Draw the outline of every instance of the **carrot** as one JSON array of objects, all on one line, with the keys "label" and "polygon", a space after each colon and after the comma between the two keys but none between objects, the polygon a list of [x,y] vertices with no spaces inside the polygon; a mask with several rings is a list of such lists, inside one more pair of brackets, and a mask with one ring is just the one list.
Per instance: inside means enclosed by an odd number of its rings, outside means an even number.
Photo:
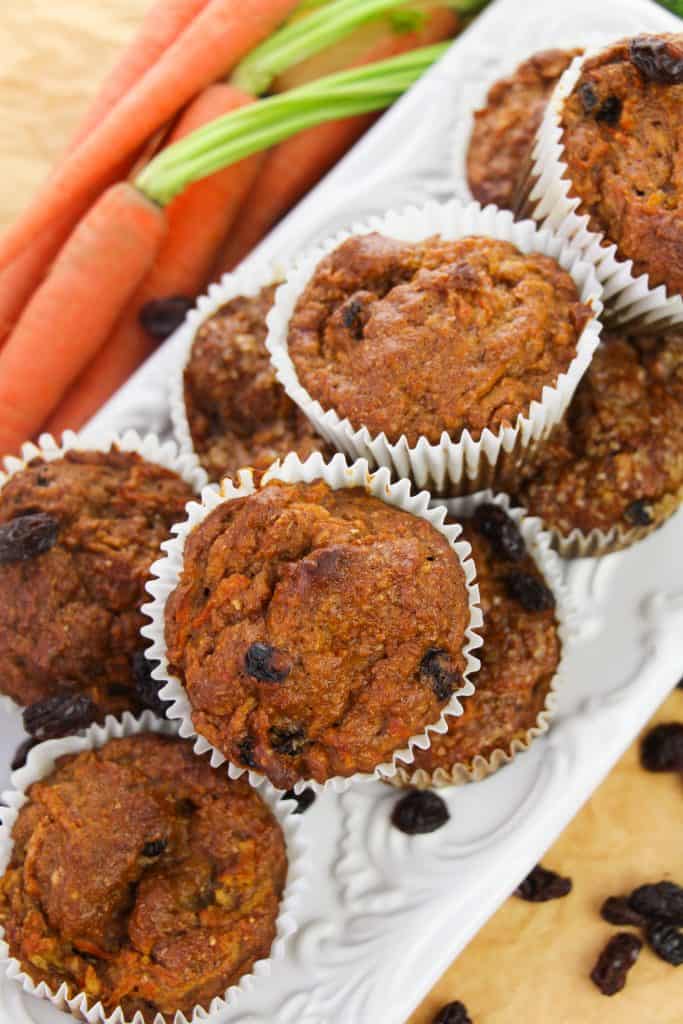
[{"label": "carrot", "polygon": [[31,205],[0,241],[0,271],[47,226],[69,211],[93,188],[98,188],[111,170],[119,161],[133,153],[142,143],[208,84],[230,71],[237,61],[257,43],[268,35],[297,6],[298,0],[209,0],[206,6],[159,59],[115,106],[103,120],[62,163]]},{"label": "carrot", "polygon": [[[376,115],[361,115],[315,126],[300,133],[274,147],[266,157],[262,168],[229,235],[214,269],[214,278],[234,269],[290,208],[317,183],[366,130]],[[432,12],[427,24],[420,30],[404,34],[394,34],[374,44],[361,58],[354,61],[352,66],[360,66],[394,56],[453,35],[459,25],[456,15],[446,8],[437,8]]]},{"label": "carrot", "polygon": [[[189,187],[167,207],[168,232],[155,264],[136,293],[110,337],[75,382],[47,422],[45,429],[58,436],[65,428],[79,429],[125,381],[154,349],[155,343],[139,323],[140,310],[150,301],[178,294],[194,297],[205,285],[218,249],[260,166],[261,154],[248,158]],[[186,111],[171,136],[171,143],[225,113],[251,102],[251,98],[230,84],[216,84],[208,87]]]},{"label": "carrot", "polygon": [[[126,182],[109,188],[89,211],[65,244],[46,279],[33,296],[0,355],[0,452],[14,453],[25,439],[35,433],[71,383],[111,331],[123,305],[131,296],[155,258],[164,237],[166,221],[163,211]],[[97,265],[106,269],[93,291],[93,267]]]}]

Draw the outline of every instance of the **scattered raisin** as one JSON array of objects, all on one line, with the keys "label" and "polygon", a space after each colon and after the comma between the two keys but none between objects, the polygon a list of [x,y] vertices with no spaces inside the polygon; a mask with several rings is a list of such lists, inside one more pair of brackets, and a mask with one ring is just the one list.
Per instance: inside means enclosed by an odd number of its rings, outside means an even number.
[{"label": "scattered raisin", "polygon": [[391,821],[396,828],[409,835],[425,834],[433,832],[445,825],[451,816],[443,799],[435,793],[427,790],[423,791],[413,790],[398,800],[393,809]]},{"label": "scattered raisin", "polygon": [[610,897],[606,899],[602,905],[600,912],[603,919],[609,923],[616,925],[631,925],[639,927],[643,927],[645,923],[643,916],[633,909],[630,905],[628,896]]},{"label": "scattered raisin", "polygon": [[624,511],[623,516],[630,525],[634,526],[647,526],[652,524],[654,520],[651,509],[645,499],[637,499],[630,503]]},{"label": "scattered raisin", "polygon": [[660,958],[673,966],[679,966],[683,964],[683,933],[671,924],[665,921],[653,921],[648,926],[646,934],[649,945]]},{"label": "scattered raisin", "polygon": [[535,866],[529,874],[520,884],[513,894],[529,902],[543,902],[567,896],[572,891],[572,882],[570,878],[563,877],[539,864]]},{"label": "scattered raisin", "polygon": [[194,305],[194,300],[184,295],[176,295],[149,301],[141,309],[139,313],[139,321],[144,330],[156,340],[163,341],[173,333],[183,322],[188,312]]},{"label": "scattered raisin", "polygon": [[629,898],[629,904],[633,910],[650,920],[655,919],[672,924],[683,925],[683,888],[670,881],[663,881],[658,883],[643,885],[633,891]]},{"label": "scattered raisin", "polygon": [[595,115],[596,120],[603,122],[611,126],[616,125],[619,121],[622,111],[622,100],[615,96],[609,96],[602,102]]},{"label": "scattered raisin", "polygon": [[30,751],[41,741],[35,737],[30,736],[21,743],[15,752],[11,765],[11,770],[15,771],[23,768],[26,763]]},{"label": "scattered raisin", "polygon": [[598,95],[593,85],[589,82],[584,82],[579,87],[578,92],[583,108],[586,113],[590,113],[594,110],[598,103]]},{"label": "scattered raisin", "polygon": [[168,845],[166,839],[158,839],[145,843],[142,853],[145,858],[158,858],[166,849]]},{"label": "scattered raisin", "polygon": [[551,590],[540,580],[531,574],[523,572],[516,572],[508,575],[504,578],[505,587],[509,597],[517,601],[527,612],[541,612],[555,607],[555,599]]},{"label": "scattered raisin", "polygon": [[473,1024],[467,1010],[463,1003],[459,1001],[455,1001],[446,1005],[438,1012],[433,1021],[433,1024]]},{"label": "scattered raisin", "polygon": [[517,526],[507,513],[501,507],[491,503],[485,503],[478,506],[473,517],[474,528],[490,542],[494,550],[500,557],[514,561],[518,561],[524,558],[526,551],[525,542]]},{"label": "scattered raisin", "polygon": [[23,712],[23,722],[25,730],[40,741],[69,735],[89,726],[97,716],[97,707],[89,697],[81,694],[59,694],[27,706]]},{"label": "scattered raisin", "polygon": [[642,941],[632,933],[620,932],[611,938],[600,955],[590,975],[591,979],[604,996],[612,996],[624,988],[628,971],[635,963],[642,948]]},{"label": "scattered raisin", "polygon": [[660,38],[649,35],[640,35],[630,42],[630,60],[641,72],[645,77],[653,81],[665,84],[678,84],[683,83],[683,47],[674,40]]},{"label": "scattered raisin", "polygon": [[161,717],[165,717],[166,710],[170,703],[159,698],[159,691],[165,684],[154,679],[151,674],[152,670],[159,663],[150,661],[146,656],[144,651],[137,651],[132,657],[132,671],[135,696],[142,707],[151,710]]},{"label": "scattered raisin", "polygon": [[445,701],[449,699],[462,682],[461,672],[452,666],[451,657],[446,650],[439,648],[428,648],[420,663],[420,674],[427,677],[438,700]]},{"label": "scattered raisin", "polygon": [[270,739],[273,749],[287,756],[298,756],[302,751],[306,742],[306,733],[303,728],[296,726],[282,726],[278,727],[272,727],[269,731]]},{"label": "scattered raisin", "polygon": [[250,736],[245,736],[238,744],[238,749],[240,761],[249,768],[254,769],[258,767],[254,754],[255,742],[254,738]]},{"label": "scattered raisin", "polygon": [[641,742],[641,764],[647,770],[653,772],[683,771],[683,723],[663,723],[650,730],[643,738]]},{"label": "scattered raisin", "polygon": [[309,787],[297,794],[293,789],[287,790],[282,797],[283,800],[296,800],[298,807],[291,813],[296,814],[303,814],[315,802],[316,796],[315,791]]},{"label": "scattered raisin", "polygon": [[248,674],[259,681],[275,683],[283,682],[287,677],[292,669],[285,663],[285,659],[282,653],[267,643],[255,642],[250,645],[245,656],[245,667]]},{"label": "scattered raisin", "polygon": [[17,517],[0,525],[0,565],[8,564],[31,559],[50,550],[56,542],[59,530],[59,523],[54,517],[46,513],[38,512]]},{"label": "scattered raisin", "polygon": [[363,311],[363,305],[357,298],[351,298],[343,306],[341,312],[342,322],[344,326],[350,333],[355,340],[360,341],[363,337],[364,322],[362,317]]}]

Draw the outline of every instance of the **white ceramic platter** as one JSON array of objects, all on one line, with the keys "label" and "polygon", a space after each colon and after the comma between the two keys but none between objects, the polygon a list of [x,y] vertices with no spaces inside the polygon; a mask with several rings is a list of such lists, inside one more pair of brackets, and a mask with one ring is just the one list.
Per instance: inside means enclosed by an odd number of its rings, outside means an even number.
[{"label": "white ceramic platter", "polygon": [[[328,792],[306,813],[304,826],[315,857],[298,933],[291,942],[288,956],[232,1010],[213,1019],[227,1024],[402,1024],[438,977],[560,833],[683,673],[683,512],[660,531],[628,552],[566,566],[567,581],[580,613],[580,631],[568,657],[568,681],[560,695],[560,713],[548,736],[489,781],[445,792],[452,820],[433,835],[410,839],[389,826],[389,816],[397,792],[380,784],[364,785],[339,796]],[[649,0],[497,0],[453,46],[446,57],[381,121],[311,195],[270,235],[259,252],[280,259],[357,219],[393,206],[467,193],[461,170],[470,114],[492,80],[511,70],[532,51],[551,46],[589,45],[644,30],[663,31],[682,23]],[[170,339],[96,418],[99,427],[169,430],[166,389],[171,369],[172,343]],[[0,1024],[60,1024],[67,1019],[51,1007],[28,998],[2,978],[0,982]],[[7,763],[22,735],[19,715],[1,711],[1,783],[8,782]]]}]

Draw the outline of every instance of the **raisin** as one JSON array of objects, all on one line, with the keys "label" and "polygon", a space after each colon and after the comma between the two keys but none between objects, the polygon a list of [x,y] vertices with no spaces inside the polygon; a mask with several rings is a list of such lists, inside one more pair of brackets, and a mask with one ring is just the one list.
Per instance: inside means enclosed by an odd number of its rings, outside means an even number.
[{"label": "raisin", "polygon": [[598,95],[593,85],[589,82],[584,82],[579,87],[578,94],[584,110],[586,113],[590,113],[594,110],[598,103]]},{"label": "raisin", "polygon": [[455,289],[459,291],[477,291],[481,285],[479,273],[468,263],[463,261],[452,265],[449,271],[449,276],[450,282]]},{"label": "raisin", "polygon": [[166,839],[157,839],[146,843],[143,848],[142,855],[146,858],[158,858],[166,849],[168,845]]},{"label": "raisin", "polygon": [[655,919],[672,924],[683,925],[683,888],[670,881],[663,881],[659,883],[644,885],[634,890],[629,897],[629,904],[633,910],[648,919]]},{"label": "raisin", "polygon": [[42,741],[34,737],[30,736],[21,743],[15,752],[11,765],[11,770],[15,771],[23,768],[27,761],[28,755],[33,748]]},{"label": "raisin", "polygon": [[283,800],[296,800],[298,807],[291,813],[296,814],[303,814],[315,802],[316,796],[314,790],[310,788],[306,788],[297,794],[293,789],[287,790],[282,797]]},{"label": "raisin", "polygon": [[420,663],[420,674],[428,677],[431,686],[438,700],[443,701],[448,700],[462,682],[462,677],[460,672],[452,666],[450,655],[445,649],[431,647],[427,650]]},{"label": "raisin", "polygon": [[642,739],[640,752],[642,765],[647,771],[656,772],[683,771],[683,723],[663,723],[650,730]]},{"label": "raisin", "polygon": [[165,684],[154,679],[151,674],[152,670],[159,663],[150,661],[146,656],[144,651],[136,651],[132,659],[132,671],[135,697],[143,708],[151,710],[161,717],[165,717],[166,710],[170,703],[159,698],[159,691]]},{"label": "raisin", "polygon": [[341,312],[342,323],[354,339],[358,341],[362,340],[364,327],[363,315],[363,304],[357,299],[351,298],[343,306]]},{"label": "raisin", "polygon": [[643,916],[633,909],[630,905],[628,897],[624,896],[620,897],[610,897],[606,899],[602,905],[600,912],[603,919],[609,923],[616,925],[631,925],[639,927],[643,927],[645,923]]},{"label": "raisin", "polygon": [[284,655],[269,644],[261,642],[255,642],[250,645],[245,656],[245,667],[248,674],[259,681],[275,683],[283,682],[287,677],[292,669],[286,664]]},{"label": "raisin", "polygon": [[649,945],[660,958],[673,966],[679,966],[683,964],[683,933],[671,924],[665,921],[654,921],[648,925],[646,934]]},{"label": "raisin", "polygon": [[641,72],[645,77],[653,81],[665,84],[678,84],[683,83],[683,47],[676,41],[648,35],[640,35],[630,42],[630,60]]},{"label": "raisin", "polygon": [[624,511],[623,516],[630,525],[635,526],[647,526],[652,524],[654,520],[651,509],[647,502],[643,499],[637,499],[630,503]]},{"label": "raisin", "polygon": [[0,564],[8,564],[31,559],[50,550],[56,542],[59,530],[59,523],[54,517],[46,513],[38,512],[17,517],[0,525]]},{"label": "raisin", "polygon": [[447,823],[450,817],[448,809],[443,799],[435,793],[427,790],[423,791],[414,790],[404,796],[395,804],[391,817],[392,824],[401,831],[409,835],[427,834],[435,831]]},{"label": "raisin", "polygon": [[624,988],[628,971],[635,963],[642,948],[642,941],[632,933],[620,932],[611,938],[601,953],[590,975],[592,981],[605,996],[612,996]]},{"label": "raisin", "polygon": [[183,322],[190,309],[194,307],[194,300],[184,295],[176,295],[149,301],[141,309],[139,313],[139,322],[143,329],[156,340],[163,341],[173,333]]},{"label": "raisin", "polygon": [[596,120],[603,122],[611,126],[616,125],[619,121],[622,111],[622,102],[617,96],[609,96],[602,102],[595,115]]},{"label": "raisin", "polygon": [[254,769],[258,767],[254,754],[255,741],[252,736],[247,736],[238,742],[239,757],[241,762],[248,767]]},{"label": "raisin", "polygon": [[497,505],[489,503],[485,503],[477,507],[473,517],[474,528],[490,542],[494,550],[500,557],[514,561],[518,561],[524,558],[526,551],[525,542],[517,526],[507,513]]},{"label": "raisin", "polygon": [[570,878],[563,877],[539,864],[535,866],[529,874],[520,884],[513,894],[529,902],[543,902],[567,896],[572,890],[572,882]]},{"label": "raisin", "polygon": [[43,740],[65,736],[85,728],[91,724],[97,716],[97,707],[89,697],[81,694],[63,694],[50,697],[26,707],[23,712],[23,722],[25,730],[36,739]]},{"label": "raisin", "polygon": [[516,572],[508,575],[504,578],[505,587],[509,597],[517,601],[527,612],[542,612],[555,607],[555,599],[552,592],[542,581],[531,574],[523,572]]},{"label": "raisin", "polygon": [[438,1012],[433,1021],[433,1024],[473,1024],[467,1010],[463,1003],[459,1001],[455,1001],[446,1005]]},{"label": "raisin", "polygon": [[273,749],[288,756],[298,756],[302,751],[306,742],[306,733],[303,728],[295,726],[283,726],[279,727],[272,727],[269,731],[270,739]]}]

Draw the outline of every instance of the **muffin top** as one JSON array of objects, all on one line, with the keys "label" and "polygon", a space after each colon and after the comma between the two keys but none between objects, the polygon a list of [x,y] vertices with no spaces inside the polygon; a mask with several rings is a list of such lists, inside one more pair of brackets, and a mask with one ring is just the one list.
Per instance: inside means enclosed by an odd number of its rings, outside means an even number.
[{"label": "muffin top", "polygon": [[0,883],[0,919],[12,954],[36,983],[45,982],[54,992],[66,981],[71,996],[84,991],[92,1004],[100,1000],[109,1014],[120,1004],[128,1020],[139,1010],[148,1022],[160,1011],[170,1021],[178,1009],[189,1015],[196,1004],[206,1007],[270,952],[287,869],[284,837],[268,807],[246,781],[231,779],[194,755],[190,743],[150,734],[110,741],[103,748],[61,758],[49,776],[31,787],[13,830],[14,845],[11,861]]},{"label": "muffin top", "polygon": [[683,496],[683,334],[672,333],[658,337],[630,338],[610,334],[606,335],[572,401],[564,421],[525,472],[531,476],[517,489],[522,504],[565,536],[575,527],[586,534],[596,527],[606,532],[616,526],[624,530],[660,522],[672,512]]},{"label": "muffin top", "polygon": [[514,740],[524,740],[528,731],[537,723],[559,663],[561,650],[554,609],[554,597],[525,547],[524,540],[512,519],[496,504],[482,504],[472,519],[462,520],[464,538],[471,543],[477,573],[484,624],[480,632],[484,642],[479,653],[481,667],[474,677],[475,694],[464,702],[464,714],[459,717],[449,717],[449,728],[446,734],[432,736],[430,748],[425,751],[417,750],[414,763],[408,770],[422,769],[431,774],[440,768],[448,772],[457,764],[470,767],[477,754],[487,760],[497,748],[509,752]]},{"label": "muffin top", "polygon": [[166,605],[166,636],[170,669],[184,682],[193,710],[195,728],[232,761],[265,773],[277,787],[290,788],[299,778],[319,780],[371,771],[437,718],[462,681],[464,633],[469,623],[469,602],[463,571],[449,541],[427,521],[391,507],[360,489],[331,490],[324,482],[291,485],[273,481],[252,495],[220,504],[188,537],[181,580]]},{"label": "muffin top", "polygon": [[314,431],[310,423],[287,395],[275,376],[265,344],[267,315],[272,305],[277,284],[262,289],[256,296],[240,296],[230,301],[201,326],[194,341],[184,375],[184,398],[188,421],[195,449],[202,464],[211,478],[217,480],[247,467],[265,470],[277,459],[294,450],[302,460],[315,451],[324,450],[325,442]]},{"label": "muffin top", "polygon": [[681,161],[680,137],[683,132],[683,34],[664,36],[641,36],[620,42],[585,62],[580,79],[565,104],[562,118],[564,155],[573,195],[582,201],[578,212],[590,216],[589,228],[605,235],[605,244],[616,243],[620,259],[633,259],[635,274],[648,273],[650,286],[665,285],[671,292],[683,292],[683,165]]},{"label": "muffin top", "polygon": [[540,399],[544,385],[553,385],[575,357],[578,338],[592,311],[581,302],[572,278],[553,259],[537,253],[525,255],[508,242],[478,236],[449,241],[436,237],[412,245],[374,233],[350,238],[321,261],[296,304],[290,323],[288,345],[300,382],[325,409],[331,408],[357,428],[365,425],[373,436],[383,432],[394,443],[404,434],[413,446],[422,435],[437,444],[444,431],[456,440],[466,428],[477,439],[485,427],[495,432],[503,425],[514,424],[519,414],[527,412],[532,399]]},{"label": "muffin top", "polygon": [[132,664],[135,654],[145,648],[138,633],[145,620],[139,609],[147,599],[144,586],[151,563],[160,555],[160,544],[169,536],[171,526],[184,518],[184,506],[194,495],[192,489],[180,476],[133,453],[112,448],[109,452],[71,451],[53,462],[36,457],[0,489],[0,649],[4,653],[0,689],[25,706],[58,693],[79,691],[89,696],[100,709],[113,712],[134,706]]},{"label": "muffin top", "polygon": [[539,51],[521,64],[513,74],[495,82],[488,93],[485,107],[475,112],[474,125],[467,156],[468,183],[473,196],[484,205],[491,203],[515,211],[519,188],[529,163],[531,147],[545,110],[547,100],[555,85],[574,57],[580,54],[581,50],[552,50]]}]

